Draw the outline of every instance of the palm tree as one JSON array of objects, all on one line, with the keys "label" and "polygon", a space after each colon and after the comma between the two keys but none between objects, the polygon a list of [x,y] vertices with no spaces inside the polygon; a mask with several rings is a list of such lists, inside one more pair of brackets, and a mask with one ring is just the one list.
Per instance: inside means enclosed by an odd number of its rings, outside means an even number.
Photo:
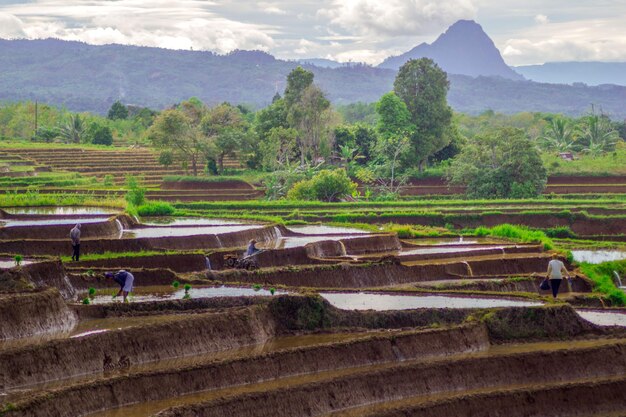
[{"label": "palm tree", "polygon": [[584,147],[582,151],[594,156],[610,151],[614,150],[616,144],[619,138],[619,134],[612,126],[609,119],[605,115],[592,113],[586,117],[583,125],[580,129],[581,136],[579,140]]},{"label": "palm tree", "polygon": [[572,151],[574,143],[573,136],[573,131],[570,123],[567,119],[561,118],[554,118],[550,124],[546,129],[540,139],[541,144],[545,149],[560,152]]},{"label": "palm tree", "polygon": [[66,123],[60,127],[59,137],[60,135],[66,142],[73,143],[80,143],[84,133],[85,133],[85,125],[82,119],[79,114],[70,114],[69,118]]}]

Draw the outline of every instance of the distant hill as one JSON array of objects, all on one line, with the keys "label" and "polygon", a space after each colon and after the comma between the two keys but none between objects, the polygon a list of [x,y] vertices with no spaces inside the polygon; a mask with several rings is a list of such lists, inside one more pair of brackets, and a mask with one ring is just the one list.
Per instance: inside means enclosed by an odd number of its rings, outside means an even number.
[{"label": "distant hill", "polygon": [[524,78],[508,66],[507,66],[495,45],[479,24],[473,21],[461,20],[451,26],[431,44],[423,43],[401,55],[388,58],[380,64],[378,68],[384,68],[398,70],[407,60],[425,57],[431,58],[445,71],[452,74],[468,75],[473,77],[482,76],[498,76],[509,79],[520,80]]},{"label": "distant hill", "polygon": [[564,84],[583,83],[590,85],[613,84],[626,86],[626,62],[555,62],[541,65],[519,66],[514,69],[527,78],[534,81],[540,82]]},{"label": "distant hill", "polygon": [[318,58],[310,58],[308,59],[299,59],[298,62],[302,64],[316,66],[322,68],[338,68],[343,67],[348,65],[348,64],[335,61],[334,60]]},{"label": "distant hill", "polygon": [[[236,51],[227,55],[218,55],[210,52],[170,50],[155,48],[116,45],[94,46],[83,43],[49,40],[0,40],[0,101],[37,100],[55,105],[62,105],[72,110],[105,113],[114,101],[120,99],[123,103],[162,109],[194,96],[211,105],[225,101],[250,104],[258,108],[269,104],[276,91],[284,92],[286,76],[299,63],[279,60],[262,51]],[[521,80],[517,81],[499,77],[473,77],[450,74],[451,86],[448,98],[452,107],[459,112],[478,113],[489,109],[509,113],[528,111],[562,112],[572,115],[579,115],[587,111],[592,103],[611,114],[626,118],[626,88],[615,86],[590,87],[544,84]],[[322,68],[315,66],[303,65],[314,72],[316,81],[334,103],[373,102],[392,89],[396,71],[357,64],[335,68]]]}]

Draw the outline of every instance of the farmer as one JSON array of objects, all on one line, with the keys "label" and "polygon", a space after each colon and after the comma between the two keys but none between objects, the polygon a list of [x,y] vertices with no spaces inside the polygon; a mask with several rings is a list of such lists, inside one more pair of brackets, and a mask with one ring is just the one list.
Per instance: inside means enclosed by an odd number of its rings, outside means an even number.
[{"label": "farmer", "polygon": [[124,270],[121,270],[116,273],[108,272],[105,273],[105,277],[113,280],[120,285],[120,289],[118,293],[114,297],[118,296],[123,295],[123,301],[126,303],[128,294],[133,291],[134,276],[130,273]]},{"label": "farmer", "polygon": [[260,251],[259,250],[255,245],[258,242],[254,239],[249,240],[249,244],[247,250],[244,255],[246,257],[251,256]]},{"label": "farmer", "polygon": [[559,289],[564,275],[569,279],[569,274],[562,261],[558,260],[558,255],[554,253],[548,265],[547,277],[550,281],[550,287],[551,287],[554,299],[556,299],[558,294]]},{"label": "farmer", "polygon": [[70,237],[72,244],[73,251],[72,254],[72,261],[79,261],[80,251],[80,247],[81,225],[77,223],[74,228],[71,229],[70,233]]}]

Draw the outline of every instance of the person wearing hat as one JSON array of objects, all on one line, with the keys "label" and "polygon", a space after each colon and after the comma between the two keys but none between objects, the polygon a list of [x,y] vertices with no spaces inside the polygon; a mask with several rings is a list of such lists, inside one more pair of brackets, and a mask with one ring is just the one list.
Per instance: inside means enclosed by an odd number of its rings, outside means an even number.
[{"label": "person wearing hat", "polygon": [[254,239],[249,240],[249,244],[246,252],[244,256],[247,257],[253,255],[258,252],[259,252],[259,249],[254,245],[258,242]]},{"label": "person wearing hat", "polygon": [[128,294],[132,292],[134,280],[134,277],[131,273],[124,270],[121,270],[116,273],[108,272],[105,273],[105,277],[113,280],[120,286],[120,290],[114,297],[118,296],[123,295],[123,301],[126,303]]},{"label": "person wearing hat", "polygon": [[76,224],[74,228],[71,229],[70,234],[70,240],[71,238],[73,252],[72,253],[72,261],[79,261],[80,252],[80,248],[81,224]]},{"label": "person wearing hat", "polygon": [[554,253],[548,265],[547,277],[550,281],[550,285],[553,294],[553,298],[556,299],[558,294],[561,283],[564,276],[565,276],[569,279],[569,274],[567,270],[562,261],[558,259],[558,254]]}]

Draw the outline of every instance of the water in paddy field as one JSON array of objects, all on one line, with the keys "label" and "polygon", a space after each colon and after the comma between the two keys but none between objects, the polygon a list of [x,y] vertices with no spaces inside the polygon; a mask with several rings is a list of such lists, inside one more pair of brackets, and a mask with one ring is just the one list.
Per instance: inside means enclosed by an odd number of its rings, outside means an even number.
[{"label": "water in paddy field", "polygon": [[290,230],[294,232],[299,233],[310,235],[322,235],[345,234],[369,234],[369,232],[360,229],[347,227],[343,227],[320,225],[294,225],[286,227]]},{"label": "water in paddy field", "polygon": [[577,310],[577,313],[584,319],[594,324],[601,326],[619,326],[626,327],[626,311],[619,312],[607,311],[595,311]]},{"label": "water in paddy field", "polygon": [[[17,266],[14,258],[0,258],[0,269],[5,269],[12,268],[16,266]],[[20,263],[21,266],[31,264],[35,262],[31,260],[30,260],[23,259]]]},{"label": "water in paddy field", "polygon": [[502,298],[498,299],[492,298],[457,297],[445,296],[423,295],[418,296],[404,295],[378,294],[362,293],[320,293],[321,296],[327,300],[335,307],[346,310],[374,310],[378,311],[395,310],[402,310],[424,308],[484,308],[507,307],[524,307],[539,306],[543,303],[528,301],[513,300]]},{"label": "water in paddy field", "polygon": [[464,237],[456,237],[452,238],[431,238],[409,239],[401,239],[404,241],[411,243],[411,244],[428,246],[435,245],[474,245],[483,244],[481,245],[490,244],[502,244],[503,241],[496,240],[488,238]]},{"label": "water in paddy field", "polygon": [[458,253],[474,251],[486,250],[499,249],[503,249],[503,246],[475,246],[471,247],[435,247],[403,250],[399,255],[407,255],[432,254],[447,253]]},{"label": "water in paddy field", "polygon": [[335,241],[347,239],[354,239],[363,237],[367,236],[341,235],[323,235],[319,236],[308,236],[286,237],[281,237],[272,242],[269,243],[267,249],[284,249],[288,248],[301,247],[307,244],[312,243],[331,240]]},{"label": "water in paddy field", "polygon": [[13,207],[3,208],[4,211],[11,214],[33,214],[48,215],[52,214],[57,215],[79,215],[84,214],[101,215],[110,215],[115,214],[119,211],[113,208],[99,207],[76,206],[60,207],[43,206],[41,207]]},{"label": "water in paddy field", "polygon": [[573,250],[572,253],[574,260],[578,262],[585,262],[595,264],[606,262],[622,260],[626,260],[626,251],[616,250]]},{"label": "water in paddy field", "polygon": [[161,227],[150,227],[124,230],[122,237],[125,238],[146,238],[169,237],[176,237],[202,235],[214,235],[262,228],[265,225],[241,224],[216,226],[182,227],[163,226]]},{"label": "water in paddy field", "polygon": [[192,217],[150,217],[148,218],[142,219],[142,224],[150,226],[213,226],[236,225],[243,225],[248,223],[243,223],[239,220],[231,219],[215,219]]},{"label": "water in paddy field", "polygon": [[95,223],[100,223],[108,221],[107,216],[102,218],[83,218],[85,219],[77,218],[54,219],[50,220],[4,220],[0,221],[0,225],[7,227],[41,226],[64,225],[88,224]]},{"label": "water in paddy field", "polygon": [[[189,291],[189,298],[237,297],[244,296],[272,296],[271,291],[264,289],[256,290],[253,288],[229,287],[224,286],[220,287],[192,287]],[[181,285],[177,290],[171,287],[152,287],[153,293],[142,293],[130,296],[129,301],[133,303],[137,303],[153,301],[159,301],[183,299],[185,292]],[[89,301],[92,304],[100,304],[119,303],[123,302],[122,296],[113,298],[113,293],[117,293],[117,290],[106,290],[107,294],[99,294]],[[287,294],[287,292],[276,290],[275,295]],[[98,292],[104,292],[103,289]]]}]

